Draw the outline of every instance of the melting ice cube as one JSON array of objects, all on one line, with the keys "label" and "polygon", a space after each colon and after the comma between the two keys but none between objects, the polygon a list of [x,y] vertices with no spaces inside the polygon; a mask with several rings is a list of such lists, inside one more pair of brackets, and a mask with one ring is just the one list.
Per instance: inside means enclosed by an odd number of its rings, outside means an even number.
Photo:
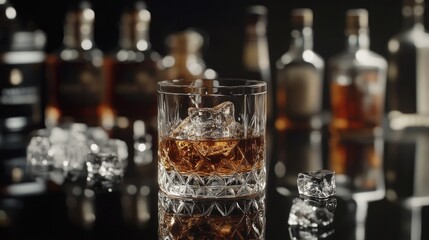
[{"label": "melting ice cube", "polygon": [[234,138],[240,138],[243,134],[243,128],[240,123],[235,121],[234,112],[234,106],[232,102],[226,101],[212,108],[196,108],[192,107],[188,109],[188,117],[184,119],[172,133],[173,137],[180,139],[196,140],[205,139]]}]

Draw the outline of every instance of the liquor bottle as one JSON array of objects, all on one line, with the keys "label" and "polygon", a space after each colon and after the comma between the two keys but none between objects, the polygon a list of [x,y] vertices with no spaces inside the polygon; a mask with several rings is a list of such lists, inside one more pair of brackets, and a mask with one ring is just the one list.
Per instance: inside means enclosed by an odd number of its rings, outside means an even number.
[{"label": "liquor bottle", "polygon": [[267,11],[266,7],[258,5],[248,7],[247,12],[245,31],[245,38],[242,63],[243,63],[243,77],[247,79],[260,80],[270,83],[271,81],[270,64],[269,60],[268,45],[266,34],[267,16]]},{"label": "liquor bottle", "polygon": [[22,30],[17,28],[16,11],[7,1],[1,1],[0,6],[0,30],[0,76],[3,80],[0,84],[0,134],[15,133],[24,133],[42,127],[43,123],[42,104],[42,94],[45,72],[45,54],[43,50],[45,43],[45,36],[43,32]]},{"label": "liquor bottle", "polygon": [[330,70],[331,106],[332,114],[331,129],[333,133],[339,133],[371,135],[379,135],[381,131],[384,103],[387,63],[382,57],[369,50],[368,12],[364,9],[356,9],[347,11],[346,24],[346,31],[347,47],[345,51],[332,58],[329,63]]},{"label": "liquor bottle", "polygon": [[267,83],[267,128],[266,130],[267,156],[268,162],[271,158],[272,151],[273,117],[273,102],[274,98],[272,92],[272,84],[270,66],[267,37],[266,35],[267,19],[267,7],[260,5],[254,5],[247,8],[245,28],[245,37],[243,50],[242,67],[242,73],[241,77],[245,79],[258,80],[263,81]]},{"label": "liquor bottle", "polygon": [[185,31],[176,33],[167,37],[167,44],[170,50],[170,54],[164,57],[161,62],[164,69],[164,79],[187,79],[191,80],[203,78],[210,79],[216,78],[217,74],[213,69],[207,69],[204,61],[201,56],[201,49],[204,43],[202,35],[195,31],[191,30],[187,30]]},{"label": "liquor bottle", "polygon": [[423,22],[424,4],[424,0],[404,0],[402,12],[403,18],[403,30],[391,39],[388,44],[389,58],[387,103],[389,122],[390,127],[394,129],[401,129],[412,126],[428,126],[429,122],[429,84],[429,34],[426,33]]},{"label": "liquor bottle", "polygon": [[152,50],[149,40],[149,25],[151,16],[144,2],[136,2],[132,9],[124,11],[121,18],[119,47],[112,55],[108,57],[106,63],[108,75],[111,79],[110,96],[113,109],[120,122],[128,122],[131,127],[133,121],[142,120],[149,124],[155,128],[156,124],[157,107],[156,100],[156,87],[160,72],[157,63],[161,59],[158,53]]},{"label": "liquor bottle", "polygon": [[276,62],[277,72],[276,95],[276,115],[275,126],[278,132],[287,129],[319,129],[322,124],[321,117],[324,61],[318,54],[313,51],[313,32],[312,34],[313,15],[311,9],[297,9],[292,12],[292,25],[291,42],[289,50]]},{"label": "liquor bottle", "polygon": [[[99,125],[104,123],[103,114],[108,111],[105,94],[106,90],[106,82],[103,76],[103,55],[101,51],[95,47],[93,39],[93,25],[95,14],[88,2],[83,1],[79,3],[78,7],[68,12],[66,16],[65,27],[64,32],[63,47],[56,56],[52,56],[49,60],[51,79],[51,94],[50,105],[59,111],[59,122],[65,122],[72,121],[85,123],[91,125]],[[48,112],[48,117],[55,116],[50,112]],[[49,119],[54,122],[58,119]]]}]

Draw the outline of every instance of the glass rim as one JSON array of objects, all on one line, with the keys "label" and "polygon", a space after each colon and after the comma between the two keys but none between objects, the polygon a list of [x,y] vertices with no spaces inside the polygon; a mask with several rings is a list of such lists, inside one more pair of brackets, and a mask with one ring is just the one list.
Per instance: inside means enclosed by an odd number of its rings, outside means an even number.
[{"label": "glass rim", "polygon": [[[263,81],[258,80],[254,80],[234,78],[216,78],[214,79],[200,79],[188,80],[184,79],[162,80],[157,83],[157,89],[158,93],[164,94],[185,95],[210,95],[214,96],[219,95],[219,96],[232,95],[252,95],[263,94],[267,92],[267,83]],[[206,82],[211,84],[203,84]]]}]

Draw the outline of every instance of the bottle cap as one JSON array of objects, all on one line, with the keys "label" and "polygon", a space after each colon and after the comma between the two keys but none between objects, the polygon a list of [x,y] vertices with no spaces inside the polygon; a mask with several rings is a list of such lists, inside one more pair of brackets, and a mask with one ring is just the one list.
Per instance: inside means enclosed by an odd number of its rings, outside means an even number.
[{"label": "bottle cap", "polygon": [[266,31],[267,17],[267,9],[265,6],[259,5],[254,5],[247,8],[246,25],[246,35],[249,36],[264,36]]},{"label": "bottle cap", "polygon": [[405,0],[403,1],[403,5],[402,12],[403,16],[407,17],[414,16],[412,15],[419,17],[423,16],[424,10],[424,0]]},{"label": "bottle cap", "polygon": [[139,45],[139,40],[146,40],[148,33],[151,16],[150,12],[148,11],[145,3],[141,1],[137,1],[131,9],[124,11],[121,17],[120,29],[121,35],[121,45],[126,48],[133,46],[135,46],[140,50],[145,50],[149,48],[148,42]]},{"label": "bottle cap", "polygon": [[255,15],[266,16],[268,12],[266,7],[262,5],[252,5],[247,8],[247,14],[250,15]]},{"label": "bottle cap", "polygon": [[69,46],[77,44],[83,36],[88,36],[92,35],[93,29],[93,25],[95,14],[91,7],[90,2],[84,1],[79,4],[78,8],[70,11],[66,14],[65,25],[65,30],[64,43]]},{"label": "bottle cap", "polygon": [[313,13],[311,9],[303,8],[301,9],[295,9],[292,11],[291,18],[293,26],[296,27],[300,28],[303,27],[312,27],[313,23]]},{"label": "bottle cap", "polygon": [[170,35],[167,39],[167,45],[172,49],[177,51],[190,53],[194,53],[198,52],[201,48],[204,42],[203,38],[201,34],[193,30],[185,30],[187,31],[180,32]]},{"label": "bottle cap", "polygon": [[346,33],[353,34],[357,33],[362,29],[367,29],[368,27],[368,11],[365,9],[351,9],[353,10],[348,10],[346,14]]},{"label": "bottle cap", "polygon": [[424,4],[424,0],[403,0],[403,4],[404,6],[408,6],[423,5]]}]

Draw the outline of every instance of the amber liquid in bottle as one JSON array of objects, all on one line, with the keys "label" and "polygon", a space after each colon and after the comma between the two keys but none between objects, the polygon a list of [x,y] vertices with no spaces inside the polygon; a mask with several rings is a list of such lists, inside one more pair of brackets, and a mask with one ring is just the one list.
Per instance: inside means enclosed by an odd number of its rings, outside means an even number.
[{"label": "amber liquid in bottle", "polygon": [[378,135],[381,133],[381,129],[384,106],[385,88],[387,63],[382,57],[369,50],[368,19],[368,14],[366,10],[361,9],[347,11],[347,26],[346,30],[347,40],[347,50],[329,60],[330,66],[331,107],[332,113],[331,130],[333,134],[341,133],[350,134],[361,134]]}]

